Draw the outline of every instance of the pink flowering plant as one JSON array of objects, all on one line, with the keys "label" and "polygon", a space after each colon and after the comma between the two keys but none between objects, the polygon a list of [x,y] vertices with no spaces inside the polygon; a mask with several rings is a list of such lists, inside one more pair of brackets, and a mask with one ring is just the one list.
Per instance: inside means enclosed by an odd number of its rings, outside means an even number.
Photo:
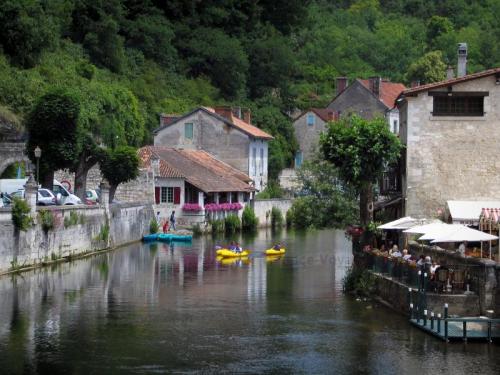
[{"label": "pink flowering plant", "polygon": [[209,212],[226,211],[236,211],[241,209],[244,207],[238,202],[234,202],[236,203],[220,203],[222,204],[210,203],[205,205],[205,210]]},{"label": "pink flowering plant", "polygon": [[185,203],[182,208],[185,211],[191,211],[195,212],[203,210],[202,209],[202,208],[199,204],[193,203]]}]

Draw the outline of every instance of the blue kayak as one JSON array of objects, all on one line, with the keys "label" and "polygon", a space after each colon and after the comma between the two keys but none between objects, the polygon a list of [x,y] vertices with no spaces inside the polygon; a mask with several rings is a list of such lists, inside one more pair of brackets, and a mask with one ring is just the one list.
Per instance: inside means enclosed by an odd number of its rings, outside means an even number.
[{"label": "blue kayak", "polygon": [[152,234],[144,236],[143,239],[144,242],[160,241],[164,242],[179,241],[191,241],[192,239],[192,235],[182,235],[165,233],[161,233],[159,234]]}]

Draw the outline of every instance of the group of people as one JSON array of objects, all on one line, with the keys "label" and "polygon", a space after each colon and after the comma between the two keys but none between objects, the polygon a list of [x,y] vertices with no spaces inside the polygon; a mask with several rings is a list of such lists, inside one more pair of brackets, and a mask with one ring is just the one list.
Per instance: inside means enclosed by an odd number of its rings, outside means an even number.
[{"label": "group of people", "polygon": [[405,261],[411,263],[415,263],[418,269],[424,271],[428,272],[430,277],[434,277],[436,270],[441,266],[435,262],[437,261],[432,261],[431,257],[427,255],[421,255],[417,258],[411,254],[409,252],[406,248],[401,252],[395,243],[388,251],[385,247],[385,245],[381,245],[380,250],[381,255],[385,255],[394,258],[401,258]]},{"label": "group of people", "polygon": [[175,226],[176,220],[175,215],[175,211],[172,211],[169,220],[164,219],[163,222],[160,215],[160,211],[157,211],[156,218],[156,220],[159,226],[162,227],[163,233],[166,233],[171,229],[175,231],[176,229],[176,224]]}]

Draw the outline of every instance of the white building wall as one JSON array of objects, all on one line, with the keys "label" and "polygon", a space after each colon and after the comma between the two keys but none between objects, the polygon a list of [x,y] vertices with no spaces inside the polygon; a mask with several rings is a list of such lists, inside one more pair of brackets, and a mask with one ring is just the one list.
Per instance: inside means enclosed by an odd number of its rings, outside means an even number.
[{"label": "white building wall", "polygon": [[268,179],[268,142],[263,140],[251,140],[249,147],[249,177],[254,181],[254,185],[256,189],[260,191],[264,189],[267,185]]},{"label": "white building wall", "polygon": [[393,133],[397,135],[399,134],[400,122],[399,114],[399,110],[396,108],[393,109],[388,111],[386,115],[386,117],[388,121],[389,126],[389,130]]}]

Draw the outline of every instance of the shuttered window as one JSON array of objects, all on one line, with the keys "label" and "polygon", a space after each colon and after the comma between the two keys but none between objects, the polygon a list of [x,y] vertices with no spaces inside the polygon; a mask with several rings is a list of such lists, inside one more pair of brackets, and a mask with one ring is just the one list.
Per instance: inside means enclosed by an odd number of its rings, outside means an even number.
[{"label": "shuttered window", "polygon": [[193,139],[193,123],[185,123],[185,138],[188,139]]}]

